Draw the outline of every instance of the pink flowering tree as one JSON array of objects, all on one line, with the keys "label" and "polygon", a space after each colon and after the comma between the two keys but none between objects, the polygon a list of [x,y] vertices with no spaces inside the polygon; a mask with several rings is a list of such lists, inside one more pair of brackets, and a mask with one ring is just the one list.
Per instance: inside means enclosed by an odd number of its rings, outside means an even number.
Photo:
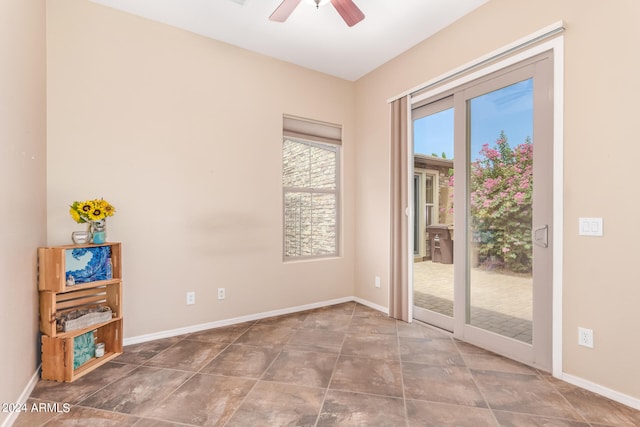
[{"label": "pink flowering tree", "polygon": [[494,145],[484,144],[480,152],[481,157],[471,163],[470,178],[470,205],[474,240],[477,246],[480,263],[485,265],[500,266],[506,270],[519,273],[530,273],[532,269],[532,255],[531,226],[532,222],[533,146],[530,139],[512,149],[508,144],[506,135],[502,132]]}]

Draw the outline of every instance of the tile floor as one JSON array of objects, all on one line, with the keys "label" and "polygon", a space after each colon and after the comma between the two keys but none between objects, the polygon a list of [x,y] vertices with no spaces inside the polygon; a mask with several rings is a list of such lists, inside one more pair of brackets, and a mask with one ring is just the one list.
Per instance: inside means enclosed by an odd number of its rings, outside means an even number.
[{"label": "tile floor", "polygon": [[640,412],[557,380],[546,374],[453,339],[441,331],[416,323],[408,324],[390,319],[381,313],[356,303],[345,304],[129,346],[120,357],[72,383],[38,382],[27,404],[69,404],[70,412],[59,405],[59,412],[28,412],[20,415],[14,426],[149,426],[158,427],[181,426],[456,426],[563,426],[570,427],[640,426]]}]

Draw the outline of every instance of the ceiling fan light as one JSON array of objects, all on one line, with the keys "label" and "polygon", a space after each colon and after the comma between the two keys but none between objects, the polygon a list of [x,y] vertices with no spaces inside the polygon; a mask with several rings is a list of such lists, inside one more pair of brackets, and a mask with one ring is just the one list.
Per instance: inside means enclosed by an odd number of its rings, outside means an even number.
[{"label": "ceiling fan light", "polygon": [[319,2],[316,2],[316,0],[304,0],[305,2],[305,3],[318,7],[323,6],[329,3],[330,0],[319,0]]}]

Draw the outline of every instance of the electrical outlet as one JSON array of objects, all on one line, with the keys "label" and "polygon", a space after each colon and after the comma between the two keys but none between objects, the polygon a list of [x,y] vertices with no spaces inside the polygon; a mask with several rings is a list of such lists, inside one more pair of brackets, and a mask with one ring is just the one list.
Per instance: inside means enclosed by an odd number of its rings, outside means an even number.
[{"label": "electrical outlet", "polygon": [[380,288],[381,286],[381,280],[379,276],[375,276],[375,286],[376,288]]},{"label": "electrical outlet", "polygon": [[195,304],[195,292],[191,291],[186,293],[186,303],[187,305],[191,305]]},{"label": "electrical outlet", "polygon": [[218,288],[218,299],[221,300],[225,299],[226,295],[226,293],[225,288]]},{"label": "electrical outlet", "polygon": [[594,346],[593,330],[580,327],[578,329],[578,344],[589,348],[593,348]]}]

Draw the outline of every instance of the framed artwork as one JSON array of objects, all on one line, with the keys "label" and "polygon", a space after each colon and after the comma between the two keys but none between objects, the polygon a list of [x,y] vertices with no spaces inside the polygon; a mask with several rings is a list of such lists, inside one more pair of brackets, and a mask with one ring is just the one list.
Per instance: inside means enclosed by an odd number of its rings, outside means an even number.
[{"label": "framed artwork", "polygon": [[69,249],[65,250],[65,276],[67,281],[67,285],[74,284],[79,284],[112,279],[111,246],[96,246],[94,247],[88,247]]}]

